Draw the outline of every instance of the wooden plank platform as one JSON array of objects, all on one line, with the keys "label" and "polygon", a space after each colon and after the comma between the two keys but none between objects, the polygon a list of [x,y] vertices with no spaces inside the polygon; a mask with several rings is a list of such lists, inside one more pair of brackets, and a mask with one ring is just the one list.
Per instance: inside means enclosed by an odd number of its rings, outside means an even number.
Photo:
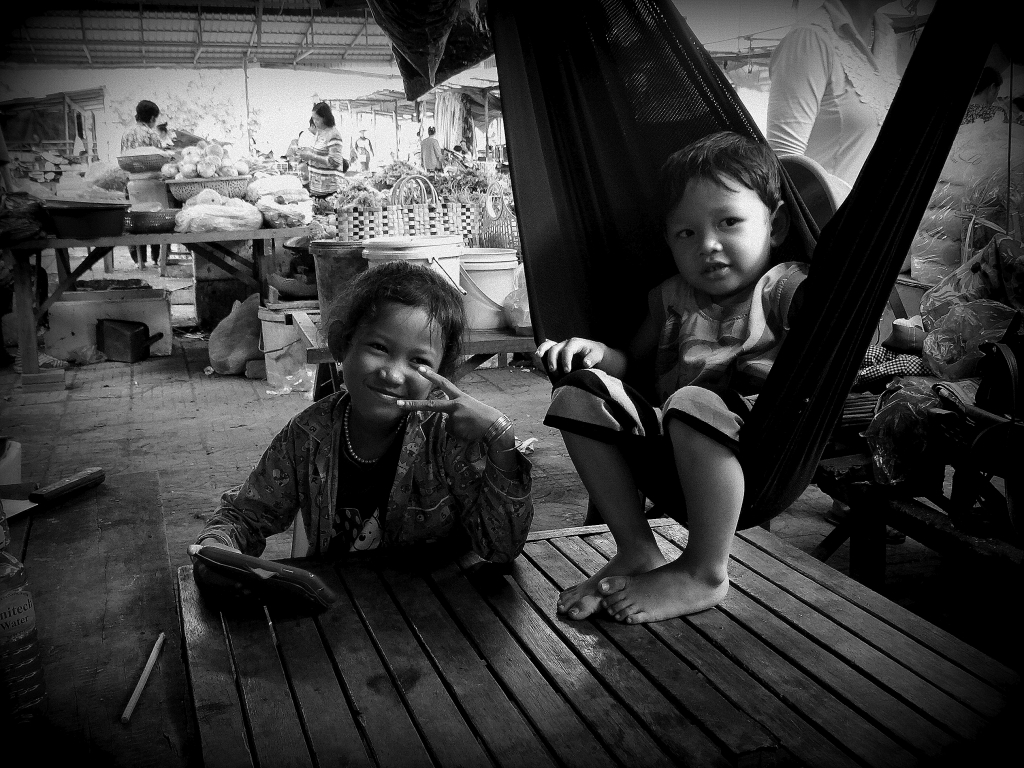
[{"label": "wooden plank platform", "polygon": [[[759,528],[738,535],[731,564],[732,590],[720,607],[692,616],[645,626],[628,626],[602,619],[575,623],[554,615],[556,594],[602,566],[615,547],[604,525],[533,533],[522,556],[509,566],[489,565],[470,555],[455,563],[420,565],[383,559],[329,565],[302,561],[332,585],[341,600],[316,619],[288,620],[267,614],[245,619],[218,616],[203,604],[187,565],[178,570],[183,640],[200,747],[206,765],[527,766],[774,766],[912,766],[969,756],[988,742],[992,725],[1007,717],[1020,685],[1018,674]],[[686,530],[669,520],[652,521],[667,556],[686,544]]]}]

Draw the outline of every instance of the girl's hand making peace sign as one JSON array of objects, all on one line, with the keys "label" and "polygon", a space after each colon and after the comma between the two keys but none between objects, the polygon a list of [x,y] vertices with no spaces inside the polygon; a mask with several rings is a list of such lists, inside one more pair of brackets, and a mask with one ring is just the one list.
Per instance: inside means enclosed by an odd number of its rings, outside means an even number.
[{"label": "girl's hand making peace sign", "polygon": [[[479,401],[462,391],[445,377],[426,367],[422,366],[417,369],[419,374],[443,391],[450,399],[406,400],[397,401],[398,407],[405,411],[430,411],[448,414],[446,429],[452,435],[469,443],[483,439],[493,425],[505,416],[500,411]],[[516,466],[512,450],[516,444],[513,429],[509,428],[499,433],[486,446],[490,460],[502,469],[511,470]]]}]

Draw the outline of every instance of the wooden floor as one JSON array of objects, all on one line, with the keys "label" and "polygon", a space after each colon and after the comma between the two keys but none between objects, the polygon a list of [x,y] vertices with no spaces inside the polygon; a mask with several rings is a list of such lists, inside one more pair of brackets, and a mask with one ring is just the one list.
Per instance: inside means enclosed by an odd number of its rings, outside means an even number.
[{"label": "wooden floor", "polygon": [[[0,432],[23,443],[23,480],[46,484],[90,466],[103,466],[107,482],[60,507],[17,520],[15,549],[24,559],[33,593],[53,717],[40,734],[20,731],[16,740],[2,738],[4,763],[20,764],[16,750],[23,748],[34,765],[81,763],[111,766],[181,766],[201,764],[200,740],[193,724],[175,592],[178,568],[188,562],[185,549],[202,527],[222,491],[239,482],[286,420],[308,404],[301,394],[274,394],[264,382],[206,374],[209,359],[204,339],[178,335],[174,355],[133,364],[107,363],[69,370],[64,392],[25,393],[10,368],[0,370]],[[937,556],[910,539],[906,544],[888,547],[887,596],[1019,669],[1019,635],[1013,635],[1020,591]],[[565,528],[582,522],[587,500],[557,433],[541,423],[550,395],[544,379],[520,368],[478,371],[461,382],[467,391],[512,415],[520,438],[534,438],[535,531]],[[822,518],[831,501],[811,487],[797,503],[772,521],[772,534],[808,553],[833,527]],[[168,640],[129,725],[118,720],[157,636],[163,630]],[[162,287],[153,270],[137,271],[120,248],[115,255],[120,272],[105,277],[144,278]],[[848,544],[820,567],[824,573],[842,573],[848,565]],[[291,537],[286,534],[270,537],[267,557],[288,557]],[[187,280],[169,281],[175,311]],[[1012,738],[1019,729],[1020,716],[1003,726],[1001,736]],[[884,636],[870,645],[888,652]],[[798,639],[812,630],[794,628]],[[722,621],[738,621],[724,611]],[[529,551],[523,565],[535,561]],[[749,672],[756,677],[756,658]]]},{"label": "wooden floor", "polygon": [[[189,566],[178,569],[182,630],[203,758],[207,766],[580,766],[911,766],[978,758],[991,744],[986,725],[1009,715],[1019,679],[1014,672],[761,530],[745,533],[736,544],[731,569],[735,587],[720,607],[693,616],[646,626],[561,619],[553,610],[558,592],[598,569],[615,548],[605,527],[533,533],[523,556],[509,566],[493,566],[467,556],[460,564],[346,563],[334,568],[305,561],[340,597],[317,619],[260,614],[222,616],[200,597]],[[682,527],[658,520],[656,527],[666,556],[675,556],[687,540]]]}]

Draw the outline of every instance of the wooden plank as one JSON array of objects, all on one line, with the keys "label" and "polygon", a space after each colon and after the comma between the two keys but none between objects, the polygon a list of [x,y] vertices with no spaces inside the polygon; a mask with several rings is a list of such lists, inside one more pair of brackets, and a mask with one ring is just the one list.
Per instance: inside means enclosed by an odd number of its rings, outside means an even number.
[{"label": "wooden plank", "polygon": [[[994,717],[1005,708],[1005,697],[990,686],[851,602],[822,587],[807,577],[794,571],[766,553],[738,538],[733,548],[733,558],[758,573],[874,646],[954,698],[987,717]],[[956,707],[939,719],[964,736],[971,736],[984,721],[964,708]]]},{"label": "wooden plank", "polygon": [[503,690],[487,666],[486,660],[479,655],[421,576],[389,568],[384,570],[382,575],[416,634],[457,699],[460,707],[497,763],[503,766],[531,766],[553,765],[551,758],[527,719]]},{"label": "wooden plank", "polygon": [[431,579],[445,603],[487,664],[564,766],[568,768],[610,768],[617,764],[564,699],[554,690],[534,663],[456,566],[450,565],[433,572]]},{"label": "wooden plank", "polygon": [[[609,750],[624,766],[668,767],[676,764],[649,735],[646,730],[600,682],[570,649],[561,640],[545,619],[521,593],[512,586],[512,580],[504,576],[496,576],[494,569],[484,566],[467,573],[469,581],[487,601],[556,687]],[[465,567],[467,559],[459,564]]]},{"label": "wooden plank", "polygon": [[[717,745],[691,721],[685,717],[623,653],[589,622],[581,622],[558,618],[550,623],[560,639],[576,652],[595,676],[620,699],[651,731],[654,737],[677,761],[698,765],[723,765],[728,764]],[[559,592],[538,568],[520,558],[513,565],[515,580],[540,611],[552,615]],[[550,546],[542,543],[531,543],[526,546],[532,556],[536,555],[535,549]],[[642,627],[636,627],[636,635],[644,631]]]},{"label": "wooden plank", "polygon": [[182,565],[177,570],[179,596],[181,633],[186,653],[186,665],[198,731],[199,746],[205,765],[243,768],[253,765],[247,742],[241,707],[236,688],[236,682],[220,615],[206,606],[201,598],[193,577],[191,565]]},{"label": "wooden plank", "polygon": [[[74,758],[86,764],[116,755],[123,764],[137,766],[185,766],[187,759],[187,695],[175,606],[175,596],[160,505],[157,472],[151,471],[115,475],[93,492],[34,512],[25,561],[36,608],[37,628],[43,653],[50,721],[66,733],[80,735]],[[128,726],[119,720],[160,631],[166,632],[167,642]],[[46,751],[65,748],[60,738],[37,743],[39,764],[59,764],[46,758]]]},{"label": "wooden plank", "polygon": [[284,239],[309,234],[309,228],[304,226],[278,229],[263,228],[256,230],[239,230],[197,233],[157,233],[83,239],[49,238],[23,242],[18,244],[18,250],[33,251],[44,249],[69,248],[90,248],[158,244],[181,244],[211,242],[223,242],[260,239]]},{"label": "wooden plank", "polygon": [[222,614],[234,665],[237,673],[242,701],[252,740],[252,748],[259,765],[304,768],[313,765],[287,679],[278,654],[276,641],[269,619],[265,614],[252,617],[227,616]]},{"label": "wooden plank", "polygon": [[[826,765],[834,767],[852,768],[858,764],[810,724],[782,702],[756,680],[735,664],[684,620],[651,623],[647,627],[684,659],[698,670],[731,701],[775,735],[785,750],[808,766]],[[589,536],[585,540],[589,547],[597,547],[605,556],[598,561],[587,558],[579,563],[588,576],[593,574],[616,549],[610,534],[605,532]]]},{"label": "wooden plank", "polygon": [[[282,661],[296,699],[296,705],[302,719],[316,763],[320,766],[349,766],[353,768],[370,768],[373,764],[368,754],[341,685],[314,620],[308,618],[283,620],[275,616],[272,611],[271,616],[281,652]],[[324,564],[302,563],[324,579],[332,569]]]},{"label": "wooden plank", "polygon": [[385,589],[378,575],[365,567],[340,565],[338,571],[378,650],[386,665],[398,693],[404,700],[433,758],[441,765],[488,765],[490,761],[426,655]]},{"label": "wooden plank", "polygon": [[[606,524],[579,526],[567,528],[531,531],[528,535],[527,541],[538,541],[575,536],[582,537],[608,533],[608,528]],[[680,526],[677,522],[668,518],[656,518],[648,521],[651,528],[656,530],[662,527]]]},{"label": "wooden plank", "polygon": [[[915,757],[826,690],[796,665],[792,664],[763,642],[756,633],[735,622],[720,607],[677,619],[694,628],[767,689],[854,756],[871,766],[908,766],[918,764]],[[736,590],[732,590],[726,601],[737,601]],[[680,550],[675,549],[669,553],[675,558]],[[597,536],[599,549],[604,549],[604,545]],[[609,557],[614,550],[602,552]]]},{"label": "wooden plank", "polygon": [[[778,748],[777,742],[754,720],[737,708],[667,648],[645,627],[643,632],[636,632],[633,627],[610,621],[592,623],[601,629],[616,646],[645,672],[659,688],[711,734],[734,765],[759,764]],[[576,536],[543,543],[527,544],[527,553],[540,570],[562,590],[573,587],[608,561]]]},{"label": "wooden plank", "polygon": [[325,581],[341,598],[316,620],[331,652],[332,662],[340,674],[353,711],[357,713],[359,726],[372,755],[379,765],[398,765],[428,768],[434,765],[392,681],[338,576],[331,573],[322,575]]},{"label": "wooden plank", "polygon": [[[736,599],[723,601],[721,608],[740,622],[755,630],[760,638],[827,687],[893,737],[919,753],[934,758],[956,741],[953,737],[881,686],[883,675],[906,676],[905,669],[825,618],[734,561],[729,564],[732,583],[730,594]],[[685,532],[666,529],[661,533],[685,546]],[[922,698],[939,692],[932,688],[925,692],[915,691]],[[874,679],[864,672],[870,668]],[[902,680],[906,688],[911,686],[910,682]]]},{"label": "wooden plank", "polygon": [[739,533],[741,538],[786,563],[792,568],[820,585],[857,604],[864,610],[889,624],[1000,690],[1008,693],[1021,684],[1019,675],[1008,667],[866,587],[848,578],[783,541],[756,528],[752,528]]}]

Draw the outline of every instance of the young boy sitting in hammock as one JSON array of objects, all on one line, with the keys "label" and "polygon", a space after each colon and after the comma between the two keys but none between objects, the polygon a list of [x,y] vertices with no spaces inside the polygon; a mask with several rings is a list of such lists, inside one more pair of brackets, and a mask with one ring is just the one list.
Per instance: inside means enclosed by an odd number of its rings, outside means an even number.
[{"label": "young boy sitting in hammock", "polygon": [[[770,148],[734,133],[722,132],[705,137],[670,156],[659,174],[659,192],[666,238],[679,273],[650,291],[647,316],[628,352],[591,340],[543,341],[535,355],[557,381],[545,423],[561,430],[570,457],[617,543],[617,553],[598,573],[560,594],[557,611],[581,620],[603,607],[616,620],[632,623],[656,621],[708,609],[728,594],[728,556],[743,502],[744,480],[738,456],[744,419],[785,338],[796,292],[806,275],[806,265],[792,261],[772,266],[771,252],[786,236],[790,218],[781,198],[779,163]],[[666,562],[646,521],[642,494],[689,528],[688,545],[675,561]],[[654,384],[661,407],[653,407],[621,380],[631,364],[654,358]]]}]

